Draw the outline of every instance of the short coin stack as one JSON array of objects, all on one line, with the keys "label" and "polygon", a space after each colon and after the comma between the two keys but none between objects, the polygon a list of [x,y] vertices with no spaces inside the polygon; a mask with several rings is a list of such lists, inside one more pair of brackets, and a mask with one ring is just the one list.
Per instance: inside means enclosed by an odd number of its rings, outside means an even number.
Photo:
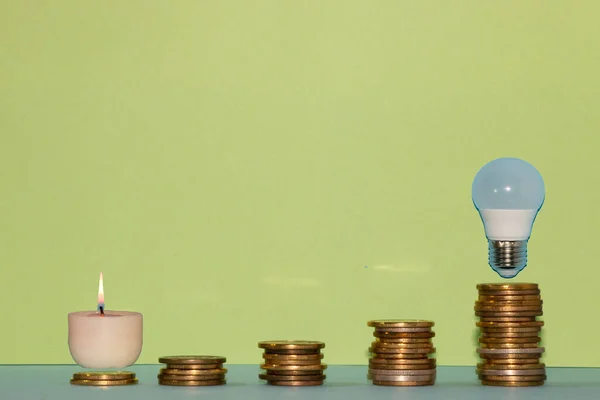
[{"label": "short coin stack", "polygon": [[133,385],[138,383],[135,373],[127,371],[120,371],[114,372],[80,372],[73,374],[73,378],[71,379],[70,383],[74,385],[89,386],[118,386]]},{"label": "short coin stack", "polygon": [[315,386],[322,385],[326,377],[323,372],[328,367],[322,361],[323,355],[320,350],[326,346],[323,342],[298,340],[275,340],[273,341],[263,341],[258,343],[258,347],[264,350],[263,356],[264,362],[260,366],[267,372],[259,374],[259,379],[266,380],[269,385],[280,386]]},{"label": "short coin stack", "polygon": [[372,380],[374,385],[387,386],[423,386],[434,385],[436,378],[436,359],[429,356],[435,352],[432,341],[435,334],[432,330],[435,322],[420,320],[395,320],[377,320],[369,321],[367,325],[375,328],[374,334],[375,340],[369,349],[372,355],[369,361],[368,379]]},{"label": "short coin stack", "polygon": [[199,356],[171,356],[159,358],[159,362],[167,365],[167,367],[161,369],[158,375],[158,384],[168,386],[211,386],[224,385],[226,382],[226,378],[227,369],[222,367],[226,361],[226,357],[216,356],[197,355]]},{"label": "short coin stack", "polygon": [[544,323],[535,319],[543,314],[541,294],[537,284],[529,283],[517,284],[478,284],[479,299],[475,304],[475,311],[480,320],[477,325],[480,329],[479,347],[477,351],[483,360],[477,367],[477,373],[483,385],[520,387],[525,386],[542,386],[546,378],[545,365],[539,362],[545,349],[539,346],[541,329]]}]

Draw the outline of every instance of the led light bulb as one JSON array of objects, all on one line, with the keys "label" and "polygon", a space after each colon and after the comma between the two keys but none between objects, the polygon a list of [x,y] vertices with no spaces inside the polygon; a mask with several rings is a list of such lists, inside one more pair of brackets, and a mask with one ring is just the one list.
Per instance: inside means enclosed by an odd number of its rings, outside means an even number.
[{"label": "led light bulb", "polygon": [[472,196],[474,204],[480,214],[488,241],[489,255],[489,264],[502,278],[514,278],[527,264],[527,245],[535,219],[544,202],[545,196],[545,185],[542,177],[535,167],[527,162],[516,158],[499,158],[484,165],[475,177],[472,186]]}]

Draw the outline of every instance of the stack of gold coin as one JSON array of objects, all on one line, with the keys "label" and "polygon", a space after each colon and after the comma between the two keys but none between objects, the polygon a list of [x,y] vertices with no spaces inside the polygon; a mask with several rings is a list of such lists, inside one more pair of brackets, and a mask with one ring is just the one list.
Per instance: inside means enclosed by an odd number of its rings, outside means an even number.
[{"label": "stack of gold coin", "polygon": [[133,385],[138,383],[135,373],[127,371],[120,371],[114,372],[80,372],[73,374],[73,378],[71,379],[70,383],[74,385],[89,386],[116,386]]},{"label": "stack of gold coin", "polygon": [[325,347],[324,342],[299,340],[275,340],[273,341],[263,341],[258,343],[258,347],[264,350],[263,356],[264,362],[260,366],[267,372],[259,374],[259,379],[266,380],[269,385],[282,386],[317,386],[323,384],[326,376],[323,372],[327,367],[322,361],[323,355],[320,350]]},{"label": "stack of gold coin", "polygon": [[159,362],[167,365],[167,367],[161,369],[158,375],[158,381],[160,385],[173,386],[211,386],[224,385],[226,381],[225,377],[228,370],[222,366],[226,361],[226,357],[216,356],[199,355],[195,356],[174,356],[160,357]]},{"label": "stack of gold coin", "polygon": [[368,379],[372,380],[374,385],[387,386],[421,386],[434,385],[436,378],[436,359],[429,356],[436,352],[432,342],[435,333],[431,330],[435,322],[422,320],[392,320],[376,320],[368,321],[367,325],[376,329],[373,334],[376,339],[368,350],[372,353],[369,363]]},{"label": "stack of gold coin", "polygon": [[543,303],[537,283],[516,283],[514,284],[478,284],[479,299],[475,304],[475,313],[481,319],[477,324],[480,330],[479,345],[477,350],[483,362],[477,365],[477,373],[483,385],[520,387],[525,386],[542,386],[546,379],[545,365],[539,361],[544,351],[544,347],[539,347],[540,337],[543,321],[538,321],[537,317],[543,314],[542,307]]}]

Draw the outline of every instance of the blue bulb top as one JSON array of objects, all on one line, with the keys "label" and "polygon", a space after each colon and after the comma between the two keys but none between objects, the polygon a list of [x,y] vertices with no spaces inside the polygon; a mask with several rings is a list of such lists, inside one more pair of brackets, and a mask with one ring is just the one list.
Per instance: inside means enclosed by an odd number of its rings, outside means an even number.
[{"label": "blue bulb top", "polygon": [[484,165],[476,175],[472,185],[472,196],[475,207],[479,210],[489,209],[500,210],[539,210],[544,202],[545,194],[545,185],[541,175],[534,166],[523,160],[516,158],[499,158]]}]

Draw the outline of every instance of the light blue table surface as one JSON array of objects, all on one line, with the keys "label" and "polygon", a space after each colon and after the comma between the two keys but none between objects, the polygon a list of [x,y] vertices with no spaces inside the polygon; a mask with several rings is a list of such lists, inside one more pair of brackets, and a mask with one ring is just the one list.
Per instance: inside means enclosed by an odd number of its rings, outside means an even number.
[{"label": "light blue table surface", "polygon": [[227,386],[190,388],[158,386],[156,377],[161,365],[136,365],[126,369],[137,373],[140,383],[136,386],[104,388],[71,386],[69,380],[73,373],[82,370],[75,365],[56,365],[48,366],[24,365],[20,366],[0,366],[0,400],[37,400],[44,399],[53,400],[134,399],[147,400],[166,399],[170,400],[185,399],[242,399],[246,400],[287,399],[301,400],[326,399],[360,400],[391,399],[414,400],[432,399],[489,400],[499,399],[512,400],[524,399],[567,400],[581,399],[600,400],[600,368],[547,368],[548,381],[543,387],[521,388],[482,387],[477,381],[474,367],[438,367],[436,386],[424,387],[380,387],[372,385],[366,378],[367,366],[330,366],[326,371],[327,379],[324,386],[299,388],[268,386],[258,379],[259,368],[255,365],[228,365]]}]

